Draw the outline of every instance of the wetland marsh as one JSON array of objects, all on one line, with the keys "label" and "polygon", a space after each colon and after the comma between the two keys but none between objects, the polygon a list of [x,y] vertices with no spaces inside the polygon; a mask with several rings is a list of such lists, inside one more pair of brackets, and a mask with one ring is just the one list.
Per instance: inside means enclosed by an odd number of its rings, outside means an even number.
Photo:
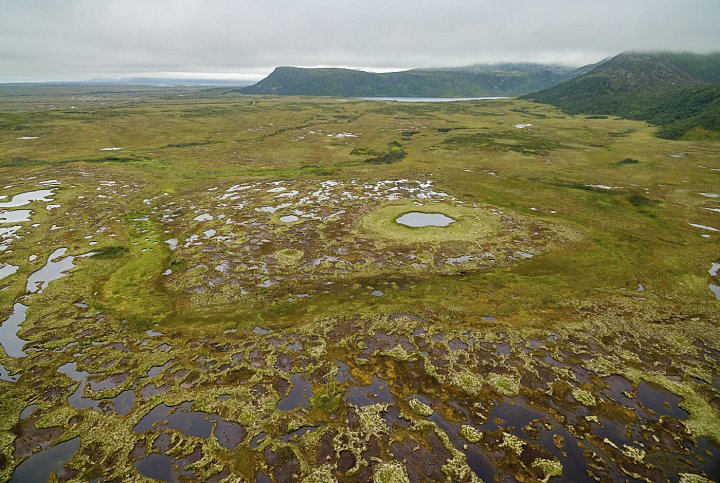
[{"label": "wetland marsh", "polygon": [[718,201],[720,142],[674,141],[654,137],[654,128],[638,121],[565,115],[551,107],[513,98],[438,103],[322,98],[256,97],[190,87],[3,87],[0,95],[0,480],[159,481],[712,481],[720,478],[720,257]]}]

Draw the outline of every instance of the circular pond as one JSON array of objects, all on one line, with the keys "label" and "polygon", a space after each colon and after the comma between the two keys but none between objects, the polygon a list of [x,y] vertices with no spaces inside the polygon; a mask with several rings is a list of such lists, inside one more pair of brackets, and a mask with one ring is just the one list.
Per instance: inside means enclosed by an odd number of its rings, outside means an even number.
[{"label": "circular pond", "polygon": [[433,227],[445,227],[457,221],[441,213],[408,212],[395,219],[396,223],[415,228],[435,226]]}]

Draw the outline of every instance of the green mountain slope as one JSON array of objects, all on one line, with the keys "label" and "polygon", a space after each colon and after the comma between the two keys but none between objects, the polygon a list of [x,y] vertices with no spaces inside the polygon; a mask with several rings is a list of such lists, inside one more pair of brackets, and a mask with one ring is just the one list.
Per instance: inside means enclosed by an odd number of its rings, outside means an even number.
[{"label": "green mountain slope", "polygon": [[527,99],[554,105],[569,113],[606,114],[647,121],[659,127],[658,136],[674,139],[687,138],[720,138],[720,53],[702,55],[685,53],[644,53],[630,52],[618,55],[587,73],[542,91],[527,95]]},{"label": "green mountain slope", "polygon": [[585,72],[564,67],[538,64],[504,64],[497,66],[482,65],[450,69],[419,69],[388,73],[373,73],[354,70],[330,68],[313,69],[289,67],[278,67],[267,77],[256,84],[238,91],[247,94],[296,95],[361,97],[380,96],[431,97],[517,96],[550,87]]}]

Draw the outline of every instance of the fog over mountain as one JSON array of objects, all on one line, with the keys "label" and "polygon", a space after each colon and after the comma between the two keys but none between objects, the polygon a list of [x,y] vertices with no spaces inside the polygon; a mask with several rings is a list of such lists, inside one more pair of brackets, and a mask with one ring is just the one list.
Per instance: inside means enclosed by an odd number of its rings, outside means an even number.
[{"label": "fog over mountain", "polygon": [[384,71],[423,67],[442,67],[494,62],[522,62],[560,63],[577,66],[592,63],[626,50],[685,50],[704,53],[720,48],[720,31],[717,27],[720,7],[718,0],[609,0],[601,1],[556,0],[548,2],[518,0],[509,2],[466,0],[449,0],[442,3],[405,0],[333,1],[165,0],[105,0],[38,0],[30,2],[0,0],[0,81],[59,80],[138,76],[213,77],[258,80],[279,65],[350,67]]}]

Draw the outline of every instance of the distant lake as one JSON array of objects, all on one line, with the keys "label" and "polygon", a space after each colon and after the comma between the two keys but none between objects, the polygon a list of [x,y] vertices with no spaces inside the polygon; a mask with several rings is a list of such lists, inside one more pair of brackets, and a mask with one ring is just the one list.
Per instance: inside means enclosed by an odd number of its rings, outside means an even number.
[{"label": "distant lake", "polygon": [[368,100],[387,101],[410,102],[453,102],[477,100],[496,100],[509,98],[505,96],[506,97],[480,97],[458,98],[442,98],[420,97],[359,97],[359,99]]}]

